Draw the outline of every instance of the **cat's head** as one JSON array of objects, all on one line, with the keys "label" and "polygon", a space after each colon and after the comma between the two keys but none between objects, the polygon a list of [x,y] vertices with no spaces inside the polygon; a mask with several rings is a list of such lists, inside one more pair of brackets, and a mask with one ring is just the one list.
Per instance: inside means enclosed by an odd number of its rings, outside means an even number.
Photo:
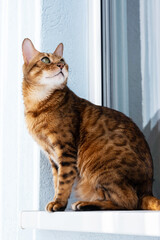
[{"label": "cat's head", "polygon": [[66,85],[68,76],[68,66],[65,61],[63,57],[63,44],[61,43],[57,46],[56,50],[52,53],[42,53],[36,50],[33,44],[30,39],[27,38],[23,40],[22,46],[22,50],[24,62],[23,69],[24,76],[24,80],[28,81],[28,83],[34,86],[41,86],[45,89],[47,89],[54,90],[63,88]]}]

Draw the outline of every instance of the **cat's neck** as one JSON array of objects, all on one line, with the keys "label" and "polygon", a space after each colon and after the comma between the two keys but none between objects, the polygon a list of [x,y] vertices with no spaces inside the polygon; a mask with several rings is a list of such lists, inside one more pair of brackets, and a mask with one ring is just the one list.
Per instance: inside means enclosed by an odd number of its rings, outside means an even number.
[{"label": "cat's neck", "polygon": [[49,87],[41,85],[36,85],[32,84],[27,81],[24,80],[23,83],[23,96],[25,108],[26,111],[36,111],[44,105],[48,104],[51,100],[52,99],[55,99],[53,100],[52,100],[52,104],[53,108],[55,104],[55,106],[61,101],[62,101],[67,91],[69,90],[67,86],[65,85],[60,89],[54,89],[54,90]]}]

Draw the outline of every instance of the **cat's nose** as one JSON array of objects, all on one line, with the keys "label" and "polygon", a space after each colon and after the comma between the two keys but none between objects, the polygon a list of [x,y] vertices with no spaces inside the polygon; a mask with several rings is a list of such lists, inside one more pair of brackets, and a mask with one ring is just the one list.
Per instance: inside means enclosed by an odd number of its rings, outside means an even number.
[{"label": "cat's nose", "polygon": [[64,65],[64,63],[58,63],[57,66],[61,69],[63,69]]}]

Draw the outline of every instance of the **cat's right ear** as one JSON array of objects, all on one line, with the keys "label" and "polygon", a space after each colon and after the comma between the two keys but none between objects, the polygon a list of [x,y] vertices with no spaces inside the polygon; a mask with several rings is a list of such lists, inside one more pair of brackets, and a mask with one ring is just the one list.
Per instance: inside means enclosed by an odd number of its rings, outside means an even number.
[{"label": "cat's right ear", "polygon": [[62,43],[60,43],[57,47],[53,54],[58,55],[56,56],[62,57],[63,55],[63,48],[64,48]]},{"label": "cat's right ear", "polygon": [[26,37],[23,41],[22,46],[22,50],[24,62],[27,64],[29,64],[29,63],[33,58],[35,56],[39,53],[35,48],[31,40],[27,38]]}]

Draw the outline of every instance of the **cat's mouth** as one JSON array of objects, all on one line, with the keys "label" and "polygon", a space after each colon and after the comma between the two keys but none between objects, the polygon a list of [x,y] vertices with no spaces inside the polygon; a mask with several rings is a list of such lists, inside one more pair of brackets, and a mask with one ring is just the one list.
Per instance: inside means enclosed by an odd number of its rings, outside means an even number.
[{"label": "cat's mouth", "polygon": [[62,74],[63,77],[64,75],[62,71],[57,75]]},{"label": "cat's mouth", "polygon": [[60,72],[52,76],[48,77],[45,78],[53,78],[61,74],[64,78],[64,75],[62,71],[60,71]]}]

